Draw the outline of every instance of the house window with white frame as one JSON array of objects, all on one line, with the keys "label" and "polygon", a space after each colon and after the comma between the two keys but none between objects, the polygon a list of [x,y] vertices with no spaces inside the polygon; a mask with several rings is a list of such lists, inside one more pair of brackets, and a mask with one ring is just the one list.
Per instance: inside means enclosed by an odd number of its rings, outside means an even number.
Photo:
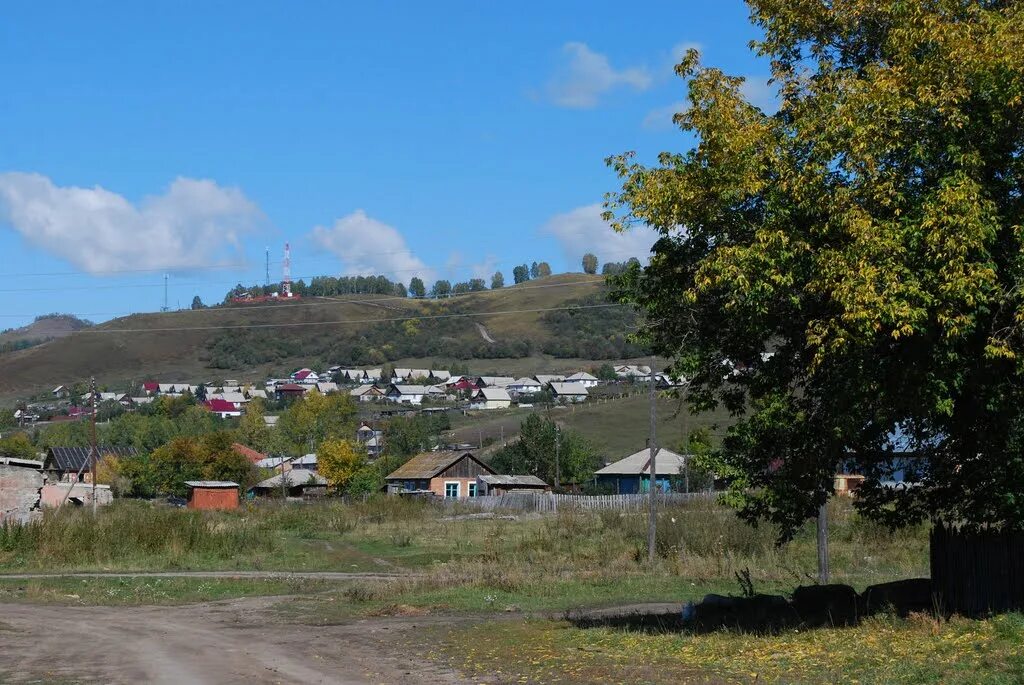
[{"label": "house window with white frame", "polygon": [[467,484],[467,496],[471,498],[477,496],[477,482],[471,482]]},{"label": "house window with white frame", "polygon": [[453,481],[449,482],[445,482],[445,498],[460,498],[460,485],[461,485],[459,481]]}]

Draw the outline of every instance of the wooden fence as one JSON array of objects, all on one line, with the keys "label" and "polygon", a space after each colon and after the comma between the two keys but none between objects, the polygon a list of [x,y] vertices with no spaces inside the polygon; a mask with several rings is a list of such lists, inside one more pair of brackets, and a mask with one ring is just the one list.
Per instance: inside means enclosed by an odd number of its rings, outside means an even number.
[{"label": "wooden fence", "polygon": [[[536,493],[511,493],[499,495],[474,497],[456,500],[451,499],[441,500],[447,504],[468,506],[486,511],[505,510],[523,512],[553,512],[570,509],[592,511],[608,510],[623,511],[644,511],[648,505],[649,499],[647,494],[599,495],[594,496],[545,493]],[[659,506],[678,504],[696,500],[706,500],[715,497],[714,493],[699,492],[701,493],[662,493],[657,495]]]},{"label": "wooden fence", "polygon": [[991,613],[1024,610],[1024,531],[983,531],[975,533],[936,524],[931,531],[931,573],[934,589],[943,610],[970,616],[981,616]]}]

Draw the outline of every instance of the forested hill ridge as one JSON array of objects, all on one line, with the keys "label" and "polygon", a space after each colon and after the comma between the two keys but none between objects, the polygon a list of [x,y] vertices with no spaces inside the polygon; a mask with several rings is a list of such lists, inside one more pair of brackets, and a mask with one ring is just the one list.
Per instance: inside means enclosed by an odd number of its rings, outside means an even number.
[{"label": "forested hill ridge", "polygon": [[149,378],[186,379],[227,376],[254,379],[283,373],[300,366],[373,365],[413,358],[432,360],[438,365],[484,359],[470,368],[505,369],[499,360],[547,357],[598,360],[633,358],[647,353],[627,338],[629,330],[635,330],[636,316],[630,308],[609,302],[607,287],[601,275],[575,273],[532,279],[516,285],[436,299],[354,294],[331,299],[309,295],[293,302],[273,301],[248,305],[229,305],[163,313],[139,314],[118,318],[33,348],[0,355],[0,398],[10,399],[94,376],[106,383]]},{"label": "forested hill ridge", "polygon": [[37,316],[31,324],[18,328],[6,329],[0,332],[0,354],[33,347],[58,338],[64,337],[93,325],[91,321],[81,319],[71,314],[51,313]]}]

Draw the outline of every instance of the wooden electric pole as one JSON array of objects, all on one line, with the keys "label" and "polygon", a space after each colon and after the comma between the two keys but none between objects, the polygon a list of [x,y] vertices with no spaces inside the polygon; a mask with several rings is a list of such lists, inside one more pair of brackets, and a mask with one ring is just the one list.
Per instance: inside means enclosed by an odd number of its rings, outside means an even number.
[{"label": "wooden electric pole", "polygon": [[656,383],[654,371],[654,359],[652,356],[650,367],[649,406],[650,418],[649,439],[648,443],[650,460],[649,498],[648,547],[648,559],[651,564],[655,562],[656,550],[656,518],[657,514],[656,501],[657,476],[656,459],[659,450],[656,440]]},{"label": "wooden electric pole", "polygon": [[817,541],[818,563],[818,579],[820,584],[825,585],[829,583],[830,579],[828,544],[828,529],[827,506],[827,499],[819,508],[817,519]]},{"label": "wooden electric pole", "polygon": [[92,377],[90,381],[91,416],[90,427],[90,461],[92,505],[93,516],[97,513],[98,509],[96,485],[97,483],[97,471],[98,451],[96,427],[97,413],[97,397],[95,377]]}]

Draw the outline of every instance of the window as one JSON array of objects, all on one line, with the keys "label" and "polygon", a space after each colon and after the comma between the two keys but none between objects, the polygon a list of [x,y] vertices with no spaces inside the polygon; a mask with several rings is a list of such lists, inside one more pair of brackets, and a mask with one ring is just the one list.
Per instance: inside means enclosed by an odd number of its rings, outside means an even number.
[{"label": "window", "polygon": [[445,498],[458,498],[460,495],[460,482],[445,482]]},{"label": "window", "polygon": [[477,497],[477,483],[472,482],[467,484],[467,497]]}]

